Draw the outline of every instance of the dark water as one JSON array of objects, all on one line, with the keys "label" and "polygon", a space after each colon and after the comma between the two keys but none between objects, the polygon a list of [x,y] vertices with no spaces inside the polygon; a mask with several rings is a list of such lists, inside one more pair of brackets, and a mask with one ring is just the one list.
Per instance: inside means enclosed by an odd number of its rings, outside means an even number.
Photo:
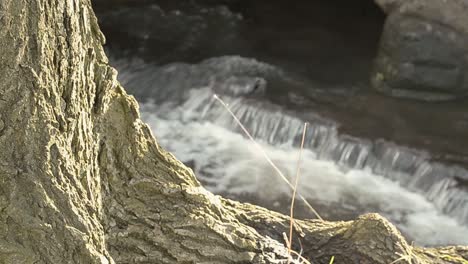
[{"label": "dark water", "polygon": [[[350,219],[364,212],[379,212],[396,224],[408,238],[424,245],[468,244],[468,197],[467,190],[468,172],[463,168],[466,139],[463,135],[467,119],[462,102],[433,105],[397,100],[378,95],[369,88],[367,80],[384,18],[382,13],[368,1],[353,5],[335,2],[311,1],[292,6],[283,1],[250,1],[242,4],[216,5],[201,3],[160,2],[156,4],[107,10],[100,15],[101,24],[109,41],[108,50],[113,64],[119,70],[121,83],[140,101],[143,119],[150,124],[159,142],[192,168],[205,186],[213,192],[244,201],[253,202],[280,211],[287,211],[290,190],[265,160],[260,151],[243,134],[228,112],[212,97],[216,93],[221,97],[257,140],[267,154],[288,178],[295,174],[303,122],[309,123],[301,169],[300,193],[327,219]],[[314,216],[300,203],[298,213],[302,218]]]}]

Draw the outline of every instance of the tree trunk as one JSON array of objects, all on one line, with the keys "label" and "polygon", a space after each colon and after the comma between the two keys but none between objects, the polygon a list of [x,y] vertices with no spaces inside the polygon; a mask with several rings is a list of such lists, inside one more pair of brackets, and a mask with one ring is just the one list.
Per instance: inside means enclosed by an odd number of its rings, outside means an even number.
[{"label": "tree trunk", "polygon": [[[158,145],[146,124],[140,120],[136,101],[126,93],[116,80],[116,71],[109,65],[102,48],[104,39],[88,0],[0,0],[0,263],[270,263],[282,263],[288,258],[282,234],[288,230],[288,217],[252,205],[233,202],[207,192],[198,182],[191,171]],[[403,255],[410,256],[413,263],[466,263],[467,248],[422,249],[410,247],[394,227],[379,215],[369,214],[351,222],[296,221],[296,236],[301,238],[303,255],[314,263],[328,263],[331,256],[335,256],[335,263],[390,263]]]}]

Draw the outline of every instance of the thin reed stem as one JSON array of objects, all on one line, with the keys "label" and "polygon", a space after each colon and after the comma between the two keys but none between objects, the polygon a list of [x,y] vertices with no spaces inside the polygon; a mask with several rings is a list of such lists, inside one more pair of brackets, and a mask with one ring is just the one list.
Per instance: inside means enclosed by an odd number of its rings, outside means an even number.
[{"label": "thin reed stem", "polygon": [[[293,235],[294,215],[294,207],[297,190],[300,174],[300,169],[302,157],[303,148],[304,148],[305,137],[307,129],[307,123],[304,123],[304,126],[302,136],[301,144],[297,164],[295,181],[291,200],[290,213],[290,223],[289,238],[288,251],[288,255],[291,255],[292,239]],[[289,258],[288,260],[288,264],[290,263]]]},{"label": "thin reed stem", "polygon": [[[215,94],[213,97],[226,109],[233,118],[235,121],[241,128],[246,135],[254,144],[258,151],[260,151],[269,164],[270,164],[277,174],[288,184],[290,188],[294,190],[294,187],[281,171],[272,161],[268,155],[264,150],[255,140],[237,117],[230,109],[228,105],[219,97]],[[298,192],[297,194],[310,210],[314,213],[317,218],[323,221],[322,217],[318,214],[318,213],[304,197]]]}]

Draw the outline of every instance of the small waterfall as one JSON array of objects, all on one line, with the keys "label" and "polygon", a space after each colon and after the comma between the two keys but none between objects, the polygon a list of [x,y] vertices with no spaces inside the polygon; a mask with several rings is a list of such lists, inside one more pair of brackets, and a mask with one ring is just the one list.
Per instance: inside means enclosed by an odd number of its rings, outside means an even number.
[{"label": "small waterfall", "polygon": [[344,172],[351,170],[366,170],[396,182],[407,190],[420,194],[435,205],[438,211],[455,218],[458,222],[466,225],[468,221],[468,170],[455,166],[448,166],[431,161],[428,153],[400,146],[381,140],[371,141],[340,134],[336,123],[312,113],[291,112],[281,106],[270,103],[261,96],[249,96],[248,92],[252,90],[259,79],[264,80],[268,87],[274,82],[279,82],[283,85],[288,85],[294,82],[281,70],[253,59],[228,57],[213,58],[197,64],[174,63],[162,66],[149,66],[139,61],[118,61],[114,63],[121,72],[119,79],[129,91],[135,95],[140,102],[153,101],[157,107],[148,111],[166,119],[185,123],[206,121],[242,134],[242,132],[225,108],[213,99],[214,92],[218,93],[253,136],[256,139],[273,146],[299,147],[304,121],[309,123],[305,147],[314,153],[318,160],[332,161]]},{"label": "small waterfall", "polygon": [[[381,140],[373,142],[339,134],[336,123],[317,116],[313,116],[307,120],[300,119],[278,106],[243,98],[221,97],[252,135],[255,138],[272,145],[285,145],[295,147],[299,146],[304,122],[309,122],[309,127],[306,137],[306,147],[316,153],[318,159],[333,161],[343,170],[356,169],[369,169],[374,173],[398,182],[402,186],[410,190],[421,194],[436,205],[440,211],[455,218],[461,223],[468,223],[468,190],[460,182],[468,177],[468,170],[455,166],[448,166],[435,162],[431,162],[429,154],[424,152],[403,147]],[[214,100],[212,89],[205,88],[200,90],[194,90],[189,98],[181,107],[187,115],[186,120],[202,119],[230,129],[239,133],[243,133],[225,108]]]}]

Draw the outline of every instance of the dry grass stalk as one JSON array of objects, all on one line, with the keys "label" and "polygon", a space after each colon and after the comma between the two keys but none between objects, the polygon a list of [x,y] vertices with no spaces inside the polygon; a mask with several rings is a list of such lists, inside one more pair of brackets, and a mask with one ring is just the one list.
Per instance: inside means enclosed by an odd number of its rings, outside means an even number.
[{"label": "dry grass stalk", "polygon": [[[294,190],[294,187],[281,171],[273,162],[263,148],[258,144],[235,114],[231,111],[229,107],[220,97],[215,94],[213,97],[215,99],[226,109],[246,135],[253,143],[256,148],[260,152],[275,171],[282,179],[282,180],[286,182],[291,189]],[[314,214],[318,219],[323,220],[323,219],[318,213],[304,197],[299,193],[297,193],[297,195]]]},{"label": "dry grass stalk", "polygon": [[[316,216],[318,219],[323,220],[318,213],[302,195],[297,192],[298,182],[299,182],[301,159],[302,161],[302,154],[304,147],[306,131],[307,131],[307,123],[304,124],[304,126],[301,143],[298,161],[297,164],[295,181],[293,186],[290,182],[273,162],[265,151],[255,140],[242,123],[237,117],[230,109],[228,105],[221,98],[215,94],[213,97],[226,109],[246,135],[254,144],[254,145],[281,178],[291,187],[293,191],[291,203],[290,214],[290,218],[289,237],[283,232],[284,239],[288,250],[288,256],[287,263],[290,264],[292,260],[293,263],[306,264],[311,264],[308,260],[302,257],[301,253],[292,250],[292,237],[294,222],[294,207],[296,196],[299,196],[301,199],[307,206]],[[331,264],[335,261],[333,256],[329,263]],[[293,258],[293,255],[297,256],[297,260]]]},{"label": "dry grass stalk", "polygon": [[[300,169],[302,157],[302,152],[304,147],[305,137],[307,129],[307,123],[305,123],[304,126],[303,130],[301,143],[298,160],[297,164],[295,181],[291,200],[290,213],[290,224],[289,235],[288,252],[290,257],[291,255],[292,239],[293,235],[294,215],[294,206],[297,190],[299,179],[300,173]],[[290,263],[289,258],[288,260],[288,264]]]}]

